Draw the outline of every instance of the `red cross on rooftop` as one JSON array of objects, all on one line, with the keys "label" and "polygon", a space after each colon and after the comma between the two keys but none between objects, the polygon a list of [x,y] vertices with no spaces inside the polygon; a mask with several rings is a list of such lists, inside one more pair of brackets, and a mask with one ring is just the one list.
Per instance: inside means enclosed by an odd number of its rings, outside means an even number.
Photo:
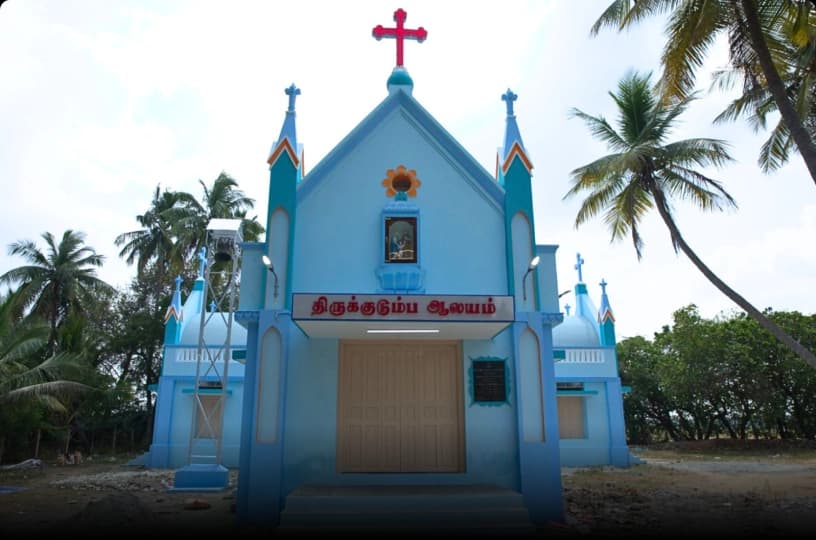
[{"label": "red cross on rooftop", "polygon": [[408,14],[401,8],[394,12],[394,19],[396,22],[396,28],[385,28],[381,25],[377,25],[373,30],[372,34],[378,41],[384,37],[396,38],[397,47],[396,50],[396,65],[399,67],[403,66],[403,47],[404,39],[414,39],[420,42],[424,41],[427,36],[427,31],[422,27],[415,29],[408,29],[404,28],[404,23]]}]

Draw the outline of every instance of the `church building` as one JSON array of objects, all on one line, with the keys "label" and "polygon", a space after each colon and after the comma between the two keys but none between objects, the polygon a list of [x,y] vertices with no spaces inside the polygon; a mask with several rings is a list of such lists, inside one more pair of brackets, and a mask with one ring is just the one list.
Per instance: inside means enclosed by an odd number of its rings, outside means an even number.
[{"label": "church building", "polygon": [[[327,493],[365,493],[379,497],[390,489],[439,489],[449,494],[487,494],[494,502],[511,493],[514,506],[533,526],[563,520],[561,465],[602,464],[629,465],[615,352],[614,320],[604,288],[600,314],[593,306],[580,272],[575,291],[575,313],[565,318],[559,306],[555,245],[536,243],[532,193],[533,169],[515,114],[517,95],[508,89],[501,97],[506,113],[505,131],[494,175],[484,169],[412,95],[414,83],[403,63],[404,39],[425,40],[426,30],[405,28],[406,12],[394,12],[395,28],[374,27],[374,38],[396,38],[396,65],[387,77],[385,98],[310,171],[305,171],[296,128],[296,99],[300,91],[294,84],[286,90],[288,106],[280,133],[269,153],[268,211],[265,243],[242,243],[240,297],[233,326],[229,384],[221,421],[222,465],[239,468],[237,514],[243,522],[293,527],[316,514],[297,511]],[[158,394],[154,439],[146,463],[152,467],[179,467],[190,462],[189,438],[205,439],[211,426],[193,422],[191,349],[199,343],[197,322],[206,303],[199,281],[182,307],[179,289],[168,311],[165,359]],[[223,338],[217,325],[204,338],[205,345]],[[488,513],[475,511],[467,519],[489,519]],[[458,230],[456,243],[445,232]]]}]

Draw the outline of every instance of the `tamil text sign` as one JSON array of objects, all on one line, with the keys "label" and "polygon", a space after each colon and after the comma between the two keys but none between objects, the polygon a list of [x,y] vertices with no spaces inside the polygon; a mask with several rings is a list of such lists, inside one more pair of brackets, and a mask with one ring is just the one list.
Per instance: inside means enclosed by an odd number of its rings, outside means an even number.
[{"label": "tamil text sign", "polygon": [[293,297],[293,320],[371,320],[435,321],[510,322],[514,320],[513,296],[467,295],[381,295],[359,294],[305,294],[295,293]]}]

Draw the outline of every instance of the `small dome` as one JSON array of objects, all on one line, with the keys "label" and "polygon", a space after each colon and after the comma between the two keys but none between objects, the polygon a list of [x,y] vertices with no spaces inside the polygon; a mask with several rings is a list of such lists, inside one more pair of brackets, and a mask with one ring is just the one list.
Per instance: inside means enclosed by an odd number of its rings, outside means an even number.
[{"label": "small dome", "polygon": [[390,94],[397,90],[397,87],[403,87],[410,94],[413,87],[413,81],[407,71],[402,67],[395,67],[387,82],[387,87]]},{"label": "small dome", "polygon": [[557,347],[600,347],[600,342],[599,335],[595,324],[591,321],[581,316],[565,317],[564,322],[554,328],[552,332],[553,338],[553,345]]},{"label": "small dome", "polygon": [[[220,317],[212,317],[205,327],[205,343],[210,346],[216,346],[223,345],[226,339],[226,325]],[[197,313],[194,320],[189,322],[185,325],[180,343],[181,345],[192,346],[198,346],[198,338],[200,326],[199,316]],[[236,322],[233,322],[230,342],[232,346],[245,346],[247,340],[246,333],[246,329]]]}]

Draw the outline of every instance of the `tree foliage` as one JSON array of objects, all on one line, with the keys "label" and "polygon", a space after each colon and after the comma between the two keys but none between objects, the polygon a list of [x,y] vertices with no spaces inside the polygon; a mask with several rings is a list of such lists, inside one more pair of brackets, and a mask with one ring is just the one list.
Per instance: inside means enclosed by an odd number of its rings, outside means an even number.
[{"label": "tree foliage", "polygon": [[[740,106],[750,109],[765,107],[754,117],[763,122],[765,114],[772,109],[780,113],[783,125],[775,130],[761,152],[760,163],[764,170],[772,170],[786,161],[789,152],[795,148],[800,153],[814,183],[816,183],[816,146],[814,138],[812,89],[816,66],[814,62],[816,2],[807,0],[614,0],[600,16],[590,30],[595,35],[604,27],[623,29],[658,14],[669,14],[665,32],[667,40],[662,57],[661,95],[664,101],[684,99],[694,92],[697,72],[702,66],[710,49],[721,34],[728,39],[730,70],[743,76],[746,98]],[[743,112],[735,109],[726,115],[732,117]]]},{"label": "tree foliage", "polygon": [[84,243],[85,234],[68,229],[59,240],[49,233],[41,235],[47,247],[43,250],[30,240],[22,240],[9,245],[9,254],[23,259],[25,264],[0,276],[0,283],[12,288],[7,295],[0,297],[0,454],[28,457],[43,443],[66,451],[77,445],[89,452],[106,447],[110,450],[146,448],[152,437],[156,384],[160,376],[164,341],[164,313],[171,299],[174,275],[183,275],[182,290],[188,294],[200,268],[196,250],[205,244],[207,223],[214,218],[243,219],[243,239],[256,242],[264,230],[254,217],[246,218],[254,203],[228,174],[221,173],[210,186],[202,182],[203,198],[158,187],[154,190],[147,210],[136,218],[139,228],[119,235],[115,242],[126,261],[137,266],[136,276],[124,290],[114,290],[95,275],[104,258]]},{"label": "tree foliage", "polygon": [[84,244],[85,233],[66,229],[59,243],[50,232],[42,233],[47,247],[45,253],[32,240],[23,240],[12,243],[8,250],[10,255],[22,257],[28,264],[13,269],[0,276],[0,284],[16,287],[15,298],[19,306],[46,319],[49,323],[48,350],[55,353],[58,330],[71,313],[82,314],[98,295],[112,290],[109,285],[97,277],[95,270],[103,265],[104,257],[96,253],[93,248]]},{"label": "tree foliage", "polygon": [[632,72],[622,78],[615,93],[610,93],[618,112],[617,130],[602,116],[592,116],[574,108],[573,114],[584,121],[593,135],[607,144],[612,153],[571,171],[572,186],[564,198],[586,193],[575,220],[576,227],[601,213],[614,241],[630,235],[639,259],[643,246],[638,226],[649,210],[656,209],[667,228],[675,251],[682,251],[712,284],[812,367],[816,369],[816,355],[787,333],[726,283],[707,266],[685,240],[674,218],[672,200],[677,199],[690,202],[703,211],[719,210],[737,204],[720,183],[696,170],[707,165],[720,166],[732,160],[723,141],[699,138],[667,142],[671,129],[694,96],[668,103],[660,101],[650,83],[650,76]]},{"label": "tree foliage", "polygon": [[[622,382],[633,389],[623,398],[628,434],[631,442],[642,444],[659,440],[696,440],[716,437],[745,438],[816,438],[816,373],[749,317],[740,313],[709,319],[701,317],[695,305],[689,305],[674,312],[672,325],[665,327],[650,340],[640,337],[625,339],[617,346]],[[773,312],[769,310],[765,314],[806,346],[816,347],[816,315],[806,315],[796,312]]]}]

